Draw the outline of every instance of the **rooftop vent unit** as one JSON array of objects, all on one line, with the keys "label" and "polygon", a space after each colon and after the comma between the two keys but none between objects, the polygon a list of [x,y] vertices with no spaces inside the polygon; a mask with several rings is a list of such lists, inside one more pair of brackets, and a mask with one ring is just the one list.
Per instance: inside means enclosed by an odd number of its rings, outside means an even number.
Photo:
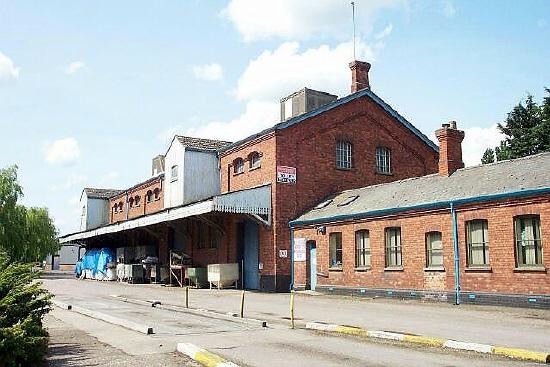
[{"label": "rooftop vent unit", "polygon": [[338,97],[335,95],[306,88],[304,88],[286,97],[281,99],[281,121],[285,121],[291,118],[311,111],[317,108],[336,100]]}]

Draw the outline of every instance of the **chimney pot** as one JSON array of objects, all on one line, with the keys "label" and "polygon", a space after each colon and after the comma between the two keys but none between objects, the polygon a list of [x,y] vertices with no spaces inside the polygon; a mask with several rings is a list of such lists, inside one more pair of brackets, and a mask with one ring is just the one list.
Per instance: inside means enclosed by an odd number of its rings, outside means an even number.
[{"label": "chimney pot", "polygon": [[365,89],[370,89],[369,76],[368,74],[371,66],[371,64],[367,62],[355,60],[349,64],[352,73],[352,77],[351,92],[354,93],[360,90]]},{"label": "chimney pot", "polygon": [[456,130],[457,129],[457,125],[456,121],[450,121],[449,123],[451,128]]}]

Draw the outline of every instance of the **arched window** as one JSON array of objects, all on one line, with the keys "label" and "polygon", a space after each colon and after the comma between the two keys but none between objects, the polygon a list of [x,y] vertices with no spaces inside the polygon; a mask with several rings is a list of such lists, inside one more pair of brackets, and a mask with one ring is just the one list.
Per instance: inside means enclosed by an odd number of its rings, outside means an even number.
[{"label": "arched window", "polygon": [[149,203],[153,200],[153,192],[150,190],[148,190],[146,196],[146,202]]},{"label": "arched window", "polygon": [[244,172],[244,162],[242,158],[236,158],[233,162],[233,168],[234,174],[239,174]]},{"label": "arched window", "polygon": [[389,149],[385,147],[377,147],[376,150],[376,165],[377,171],[378,173],[389,174],[391,173],[391,153]]},{"label": "arched window", "polygon": [[118,206],[116,203],[114,204],[112,209],[114,213],[117,213],[118,211]]},{"label": "arched window", "polygon": [[249,164],[249,168],[251,169],[255,169],[260,167],[261,165],[261,158],[260,153],[259,153],[255,151],[248,155]]},{"label": "arched window", "polygon": [[138,194],[137,196],[135,196],[134,200],[134,204],[136,207],[140,206],[140,202],[141,198]]},{"label": "arched window", "polygon": [[134,205],[134,201],[133,197],[130,197],[128,200],[129,206],[131,209]]},{"label": "arched window", "polygon": [[123,212],[123,204],[124,203],[120,202],[118,204],[118,210],[119,212]]},{"label": "arched window", "polygon": [[155,188],[154,191],[154,199],[157,200],[160,198],[160,192],[159,188]]},{"label": "arched window", "polygon": [[337,141],[336,148],[336,167],[339,169],[351,169],[353,166],[353,147],[351,142],[343,140],[339,140],[341,141]]}]

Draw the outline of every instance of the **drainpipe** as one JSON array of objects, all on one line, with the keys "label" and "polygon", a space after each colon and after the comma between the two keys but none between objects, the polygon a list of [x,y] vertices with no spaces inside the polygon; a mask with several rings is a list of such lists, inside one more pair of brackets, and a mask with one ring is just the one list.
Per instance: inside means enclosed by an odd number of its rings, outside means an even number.
[{"label": "drainpipe", "polygon": [[290,287],[289,291],[292,291],[294,288],[294,230],[291,226],[290,229],[290,245],[291,267],[291,271],[290,275],[291,275]]},{"label": "drainpipe", "polygon": [[452,217],[453,233],[454,257],[455,284],[455,304],[458,305],[460,304],[460,281],[459,252],[458,237],[458,233],[457,218],[456,209],[453,202],[450,202],[450,208]]}]

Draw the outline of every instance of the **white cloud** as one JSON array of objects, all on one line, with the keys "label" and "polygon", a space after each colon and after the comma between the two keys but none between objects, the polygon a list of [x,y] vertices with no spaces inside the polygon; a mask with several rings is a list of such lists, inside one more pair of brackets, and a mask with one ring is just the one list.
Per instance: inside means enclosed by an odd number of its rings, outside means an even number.
[{"label": "white cloud", "polygon": [[381,40],[385,38],[390,35],[393,29],[393,24],[391,23],[389,23],[383,30],[375,35],[375,39],[377,40]]},{"label": "white cloud", "polygon": [[0,51],[0,80],[5,79],[17,79],[19,76],[20,68],[15,66],[12,60]]},{"label": "white cloud", "polygon": [[500,132],[496,124],[489,127],[479,127],[465,128],[465,137],[462,145],[463,155],[463,160],[466,166],[478,165],[481,164],[481,159],[484,153],[487,148],[493,148],[499,145],[500,141],[504,139],[504,137]]},{"label": "white cloud", "polygon": [[222,66],[217,63],[209,63],[211,64],[206,64],[193,67],[193,71],[196,78],[202,80],[210,81],[214,81],[222,79],[223,75],[223,71]]},{"label": "white cloud", "polygon": [[453,3],[449,0],[445,0],[444,2],[443,0],[443,10],[442,10],[445,17],[449,18],[453,17],[456,13],[456,9]]},{"label": "white cloud", "polygon": [[66,67],[65,72],[69,75],[75,74],[77,72],[82,69],[86,68],[86,64],[84,62],[80,61],[76,61],[72,62]]},{"label": "white cloud", "polygon": [[[242,36],[245,42],[249,42],[274,37],[293,40],[306,39],[314,35],[328,34],[346,37],[350,35],[351,29],[351,8],[349,2],[338,0],[317,0],[313,2],[309,0],[232,0],[222,12],[222,16],[230,20]],[[396,7],[406,4],[407,0],[370,0],[366,1],[356,1],[356,21],[358,31],[370,32],[377,12],[382,9]]]},{"label": "white cloud", "polygon": [[[350,93],[349,88],[351,81],[351,74],[348,65],[352,58],[352,42],[340,44],[333,48],[325,45],[300,52],[300,46],[298,42],[286,42],[273,51],[265,51],[257,58],[251,61],[238,81],[235,93],[238,100],[246,101],[257,100],[268,102],[278,101],[282,97],[302,88],[307,87],[341,95]],[[374,49],[359,41],[357,45],[356,52],[358,59],[372,61],[374,57]]]},{"label": "white cloud", "polygon": [[46,144],[44,151],[45,155],[45,161],[50,164],[69,165],[75,163],[79,159],[80,155],[79,143],[74,137],[68,137],[70,138],[59,139],[52,142]]}]

